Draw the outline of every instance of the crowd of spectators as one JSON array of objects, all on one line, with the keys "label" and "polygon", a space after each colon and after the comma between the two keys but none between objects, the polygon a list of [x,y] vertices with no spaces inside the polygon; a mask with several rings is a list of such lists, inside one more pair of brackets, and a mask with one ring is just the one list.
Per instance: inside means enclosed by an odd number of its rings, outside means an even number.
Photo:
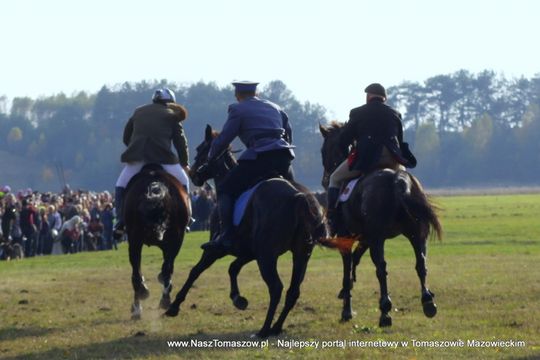
[{"label": "crowd of spectators", "polygon": [[[1,220],[0,237],[0,244],[19,245],[26,257],[75,253],[83,251],[92,251],[118,249],[118,244],[113,235],[113,225],[116,220],[114,208],[113,197],[108,191],[99,192],[78,190],[73,192],[68,186],[60,193],[40,192],[29,189],[13,192],[9,186],[3,186],[0,190],[0,216]],[[212,188],[199,188],[191,194],[194,221],[191,226],[191,231],[204,231],[209,229],[211,214],[215,206],[215,194]],[[0,245],[0,259],[5,255]]]},{"label": "crowd of spectators", "polygon": [[26,257],[55,254],[62,254],[89,251],[117,249],[117,243],[112,235],[114,216],[112,197],[109,192],[73,191],[66,187],[63,192],[57,194],[49,192],[42,193],[28,189],[14,193],[8,186],[4,186],[0,192],[1,239],[3,243],[19,244],[23,250]]},{"label": "crowd of spectators", "polygon": [[216,206],[216,197],[215,193],[212,188],[208,187],[203,187],[191,193],[192,209],[192,217],[194,221],[190,227],[192,231],[206,231],[210,229],[210,221],[212,213]]}]

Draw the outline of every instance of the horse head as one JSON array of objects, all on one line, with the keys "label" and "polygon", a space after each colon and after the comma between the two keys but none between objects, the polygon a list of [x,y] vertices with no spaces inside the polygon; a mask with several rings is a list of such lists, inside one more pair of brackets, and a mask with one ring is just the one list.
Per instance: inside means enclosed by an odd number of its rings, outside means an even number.
[{"label": "horse head", "polygon": [[347,153],[342,148],[339,143],[340,135],[343,127],[343,123],[333,122],[328,126],[318,125],[323,138],[323,144],[321,150],[323,169],[324,167],[322,182],[322,186],[326,189],[328,186],[330,176],[339,165],[347,157]]},{"label": "horse head", "polygon": [[213,141],[219,134],[218,132],[214,131],[210,125],[207,125],[205,131],[205,137],[202,143],[197,146],[196,149],[195,161],[191,167],[190,177],[193,183],[197,186],[201,186],[208,180],[213,178],[218,179],[222,178],[232,167],[236,166],[236,161],[229,147],[216,157],[209,162],[208,155]]}]

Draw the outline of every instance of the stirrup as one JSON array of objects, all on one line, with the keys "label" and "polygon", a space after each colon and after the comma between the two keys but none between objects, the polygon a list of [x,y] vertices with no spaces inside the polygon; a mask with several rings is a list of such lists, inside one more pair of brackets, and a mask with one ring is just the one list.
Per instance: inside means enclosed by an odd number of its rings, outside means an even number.
[{"label": "stirrup", "polygon": [[232,243],[230,239],[226,241],[223,240],[224,236],[225,238],[225,233],[220,233],[213,239],[201,245],[202,250],[212,249],[221,250],[228,252],[232,249]]},{"label": "stirrup", "polygon": [[196,219],[192,217],[191,216],[188,220],[188,222],[185,229],[186,232],[190,232],[191,231],[191,227],[196,221]]}]

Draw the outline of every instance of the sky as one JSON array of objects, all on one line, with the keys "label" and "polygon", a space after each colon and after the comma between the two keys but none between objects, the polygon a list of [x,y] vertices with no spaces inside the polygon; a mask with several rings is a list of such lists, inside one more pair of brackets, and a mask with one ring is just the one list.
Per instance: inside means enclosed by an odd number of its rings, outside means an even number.
[{"label": "sky", "polygon": [[38,97],[64,93],[70,95],[78,91],[96,92],[104,85],[112,86],[120,83],[162,79],[181,84],[203,81],[225,86],[234,80],[258,80],[262,86],[273,80],[282,80],[297,98],[324,106],[332,119],[347,120],[349,110],[365,102],[363,90],[369,83],[379,82],[388,87],[407,81],[422,82],[433,76],[453,73],[462,69],[475,73],[485,70],[492,70],[507,77],[532,77],[540,73],[540,0],[456,0],[448,1],[426,0],[274,0],[270,1],[208,0],[130,1],[112,0],[18,0],[0,2],[0,94],[11,98],[23,96]]}]

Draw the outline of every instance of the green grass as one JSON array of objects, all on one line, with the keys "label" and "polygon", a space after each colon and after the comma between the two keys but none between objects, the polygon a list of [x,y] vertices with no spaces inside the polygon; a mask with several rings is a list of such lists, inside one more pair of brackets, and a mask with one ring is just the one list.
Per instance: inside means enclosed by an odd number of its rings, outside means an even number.
[{"label": "green grass", "polygon": [[[202,348],[168,348],[167,340],[246,340],[262,326],[268,302],[267,290],[254,263],[247,265],[239,276],[241,292],[251,303],[246,311],[237,311],[230,302],[227,269],[231,256],[221,260],[203,274],[188,296],[177,319],[162,318],[158,306],[160,287],[156,279],[161,265],[161,256],[157,248],[144,248],[142,266],[152,295],[143,303],[144,309],[142,321],[130,321],[132,294],[126,244],[122,244],[119,251],[43,257],[0,263],[0,359],[119,358],[155,359],[170,358],[368,358],[448,358],[539,358],[540,352],[540,195],[510,195],[502,196],[437,197],[445,235],[444,241],[430,240],[428,261],[428,283],[435,293],[439,311],[434,319],[425,318],[420,305],[418,280],[414,268],[414,256],[408,241],[400,237],[387,242],[388,283],[394,305],[392,328],[378,328],[378,285],[369,256],[365,257],[358,271],[359,281],[353,290],[353,306],[357,314],[349,323],[339,323],[341,303],[336,297],[341,285],[341,263],[339,255],[331,250],[316,248],[309,265],[299,301],[288,317],[283,336],[271,338],[269,347],[264,349]],[[408,345],[396,348],[354,347],[320,349],[295,347],[291,349],[278,347],[278,340],[351,341],[409,341]],[[177,261],[174,277],[175,293],[200,255],[199,245],[207,239],[207,233],[189,233]],[[527,342],[523,348],[468,348],[466,341],[475,340],[521,340]],[[416,347],[409,342],[414,339],[422,341],[464,340],[465,347]],[[290,275],[291,259],[287,254],[279,262],[282,280],[287,288]]]}]

